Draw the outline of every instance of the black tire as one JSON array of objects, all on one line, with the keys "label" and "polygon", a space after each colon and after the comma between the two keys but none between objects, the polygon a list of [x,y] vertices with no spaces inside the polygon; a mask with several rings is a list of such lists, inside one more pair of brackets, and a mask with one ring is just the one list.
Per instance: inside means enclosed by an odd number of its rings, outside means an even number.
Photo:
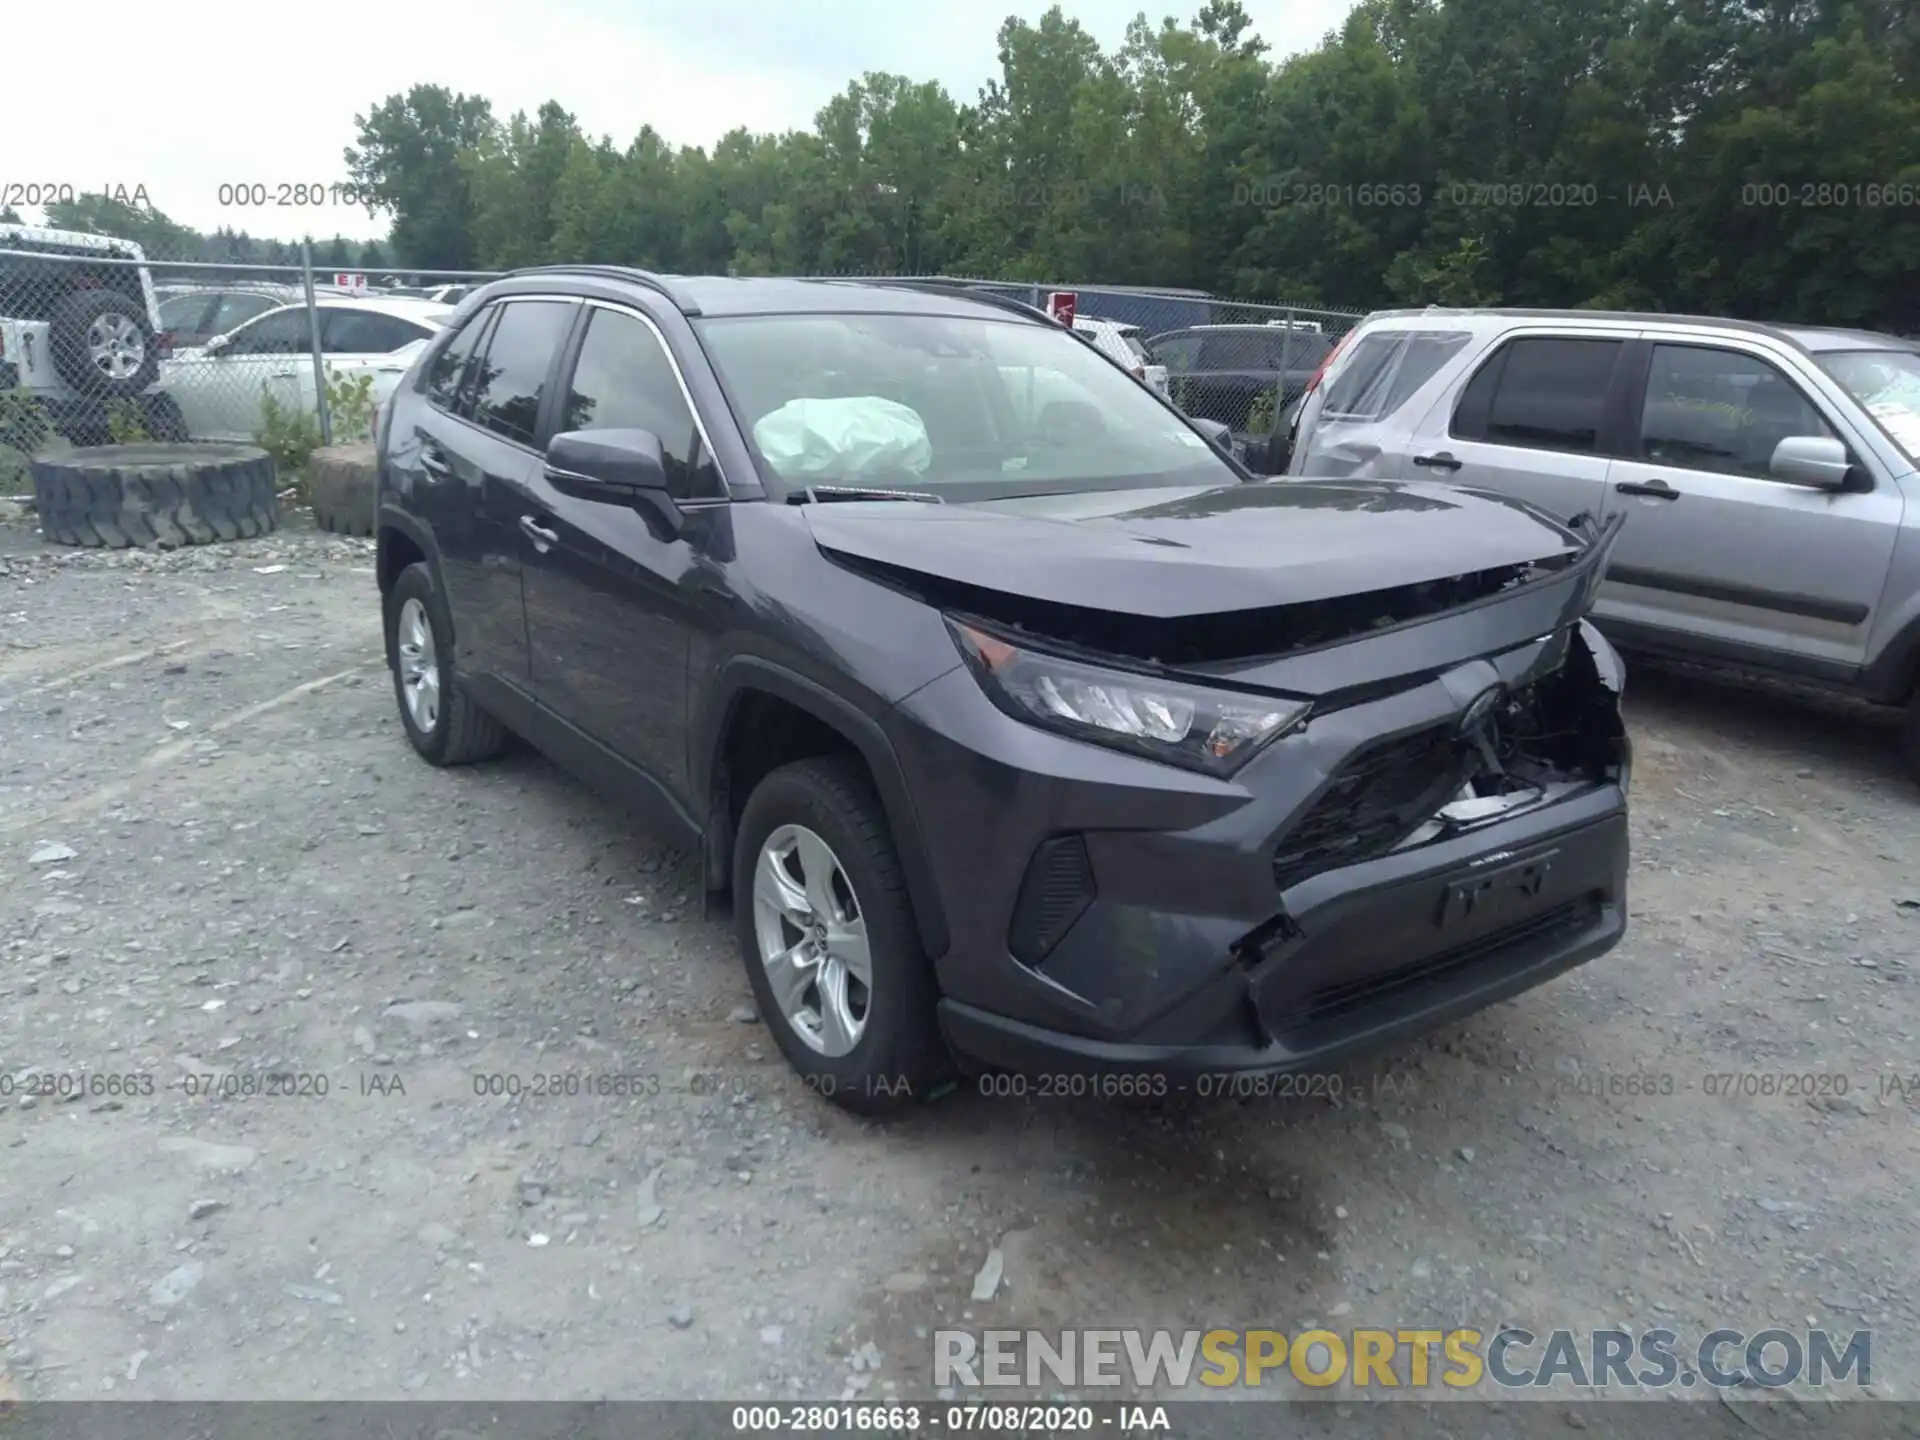
[{"label": "black tire", "polygon": [[[130,297],[110,289],[77,290],[55,302],[50,315],[49,347],[57,373],[85,397],[135,397],[152,385],[158,375],[159,359],[154,334],[143,305]],[[138,340],[138,365],[125,375],[114,375],[97,363],[92,352],[91,334],[97,322],[119,316],[129,323]]]},{"label": "black tire", "polygon": [[[503,726],[465,694],[448,662],[453,652],[453,630],[445,600],[428,565],[419,561],[405,568],[386,598],[383,617],[387,659],[394,684],[396,704],[409,741],[420,756],[434,766],[447,767],[490,759],[504,749],[508,736]],[[400,662],[398,626],[401,613],[409,599],[420,600],[432,628],[441,702],[432,729],[424,731],[415,721],[407,704]]]},{"label": "black tire", "polygon": [[[848,757],[822,756],[795,762],[768,773],[750,795],[738,828],[733,861],[733,902],[737,936],[750,985],[777,1045],[809,1087],[850,1111],[872,1116],[897,1112],[931,1096],[954,1080],[956,1071],[937,1024],[938,987],[920,938],[895,847],[882,808],[860,763]],[[826,841],[838,858],[866,924],[872,979],[863,1033],[845,1056],[829,1057],[807,1045],[780,1010],[761,960],[754,915],[754,873],[762,846],[778,826],[802,824]]]},{"label": "black tire", "polygon": [[158,442],[79,449],[31,461],[43,536],[57,543],[87,547],[123,548],[137,546],[164,549],[258,536],[276,530],[279,520],[278,492],[272,458],[252,446],[213,444],[168,444]]},{"label": "black tire", "polygon": [[313,452],[307,466],[308,492],[318,526],[325,530],[348,535],[369,536],[373,534],[377,466],[374,446],[369,443],[326,446]]}]

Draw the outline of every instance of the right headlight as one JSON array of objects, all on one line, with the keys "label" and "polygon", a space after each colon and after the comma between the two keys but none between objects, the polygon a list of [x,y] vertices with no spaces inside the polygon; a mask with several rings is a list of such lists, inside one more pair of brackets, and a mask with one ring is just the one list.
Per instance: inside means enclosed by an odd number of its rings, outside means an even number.
[{"label": "right headlight", "polygon": [[1308,702],[1227,691],[1093,665],[1021,646],[976,625],[950,618],[949,626],[973,673],[994,703],[1017,719],[1081,739],[1223,777],[1241,768],[1264,746],[1304,722],[1311,708]]}]

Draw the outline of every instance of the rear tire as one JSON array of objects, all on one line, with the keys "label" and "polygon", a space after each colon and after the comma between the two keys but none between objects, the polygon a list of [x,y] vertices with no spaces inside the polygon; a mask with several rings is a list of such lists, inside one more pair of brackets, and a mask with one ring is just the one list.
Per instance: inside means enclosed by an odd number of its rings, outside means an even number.
[{"label": "rear tire", "polygon": [[385,599],[384,620],[388,662],[394,679],[396,701],[408,739],[418,754],[432,765],[446,767],[489,759],[503,750],[507,735],[501,723],[478,706],[465,692],[452,669],[453,631],[445,600],[425,562],[407,566]]},{"label": "rear tire", "polygon": [[[808,1088],[855,1113],[877,1116],[905,1110],[953,1081],[956,1071],[937,1024],[938,987],[921,941],[884,810],[857,760],[825,755],[792,763],[767,774],[749,797],[738,828],[733,867],[735,926],[750,985],[773,1038]],[[833,886],[843,927],[849,913],[861,920],[867,969],[857,1040],[842,1054],[809,1042],[809,1014],[818,1014],[824,1029],[829,987],[848,997],[855,984],[845,976],[858,966],[842,965],[837,982],[829,979],[833,940],[826,942],[830,960],[812,959],[812,969],[765,958],[779,943],[762,944],[776,925],[782,936],[805,936],[805,929],[764,904],[756,885],[788,836],[822,841],[839,875]],[[776,969],[786,974],[812,974],[793,1003],[783,1004],[772,979]]]}]

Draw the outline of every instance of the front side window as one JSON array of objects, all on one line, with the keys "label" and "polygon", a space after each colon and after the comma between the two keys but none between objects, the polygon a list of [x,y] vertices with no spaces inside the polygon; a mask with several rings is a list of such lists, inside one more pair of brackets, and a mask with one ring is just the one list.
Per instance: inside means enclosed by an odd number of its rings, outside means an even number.
[{"label": "front side window", "polygon": [[1519,447],[1580,453],[1596,452],[1612,375],[1624,344],[1618,340],[1538,337],[1513,340],[1474,376],[1457,405],[1450,433],[1459,438]]},{"label": "front side window", "polygon": [[304,306],[289,306],[269,313],[234,332],[225,353],[235,355],[263,355],[308,354],[311,349],[311,330],[308,314]]},{"label": "front side window", "polygon": [[473,421],[516,443],[532,445],[536,432],[539,409],[555,355],[574,318],[576,306],[563,301],[529,300],[506,302],[473,378]]},{"label": "front side window", "polygon": [[646,324],[632,316],[596,307],[592,308],[557,428],[562,431],[642,428],[660,438],[670,494],[677,498],[720,494],[717,476],[695,462],[701,451],[695,419],[682,392],[666,350]]},{"label": "front side window", "polygon": [[224,334],[275,308],[279,302],[268,296],[238,293],[221,296],[204,333],[215,335]]},{"label": "front side window", "polygon": [[1654,345],[1640,425],[1640,458],[1652,463],[1759,478],[1770,478],[1770,460],[1780,440],[1800,436],[1833,438],[1832,430],[1802,393],[1773,363],[1742,352],[1706,346]]},{"label": "front side window", "polygon": [[1209,444],[1134,379],[1073,335],[1055,326],[1011,320],[917,314],[834,314],[716,317],[695,324],[763,474],[774,488],[855,483],[937,491],[947,498],[968,499],[1077,490],[1231,484],[1240,478]]},{"label": "front side window", "polygon": [[1195,368],[1199,342],[1197,337],[1188,334],[1161,337],[1154,342],[1150,350],[1156,362],[1165,365],[1171,374],[1182,374]]}]

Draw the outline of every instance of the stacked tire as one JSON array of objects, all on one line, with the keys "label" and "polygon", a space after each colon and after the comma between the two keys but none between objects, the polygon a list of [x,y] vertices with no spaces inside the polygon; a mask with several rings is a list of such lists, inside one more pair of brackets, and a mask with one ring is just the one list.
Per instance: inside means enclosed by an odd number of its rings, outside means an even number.
[{"label": "stacked tire", "polygon": [[374,532],[376,457],[371,442],[323,447],[314,451],[307,464],[308,490],[317,525],[322,529],[346,535],[371,536]]},{"label": "stacked tire", "polygon": [[43,536],[56,543],[93,548],[171,548],[256,537],[276,530],[280,521],[277,480],[271,457],[254,446],[207,443],[146,443],[78,449],[33,460],[31,468]]}]

